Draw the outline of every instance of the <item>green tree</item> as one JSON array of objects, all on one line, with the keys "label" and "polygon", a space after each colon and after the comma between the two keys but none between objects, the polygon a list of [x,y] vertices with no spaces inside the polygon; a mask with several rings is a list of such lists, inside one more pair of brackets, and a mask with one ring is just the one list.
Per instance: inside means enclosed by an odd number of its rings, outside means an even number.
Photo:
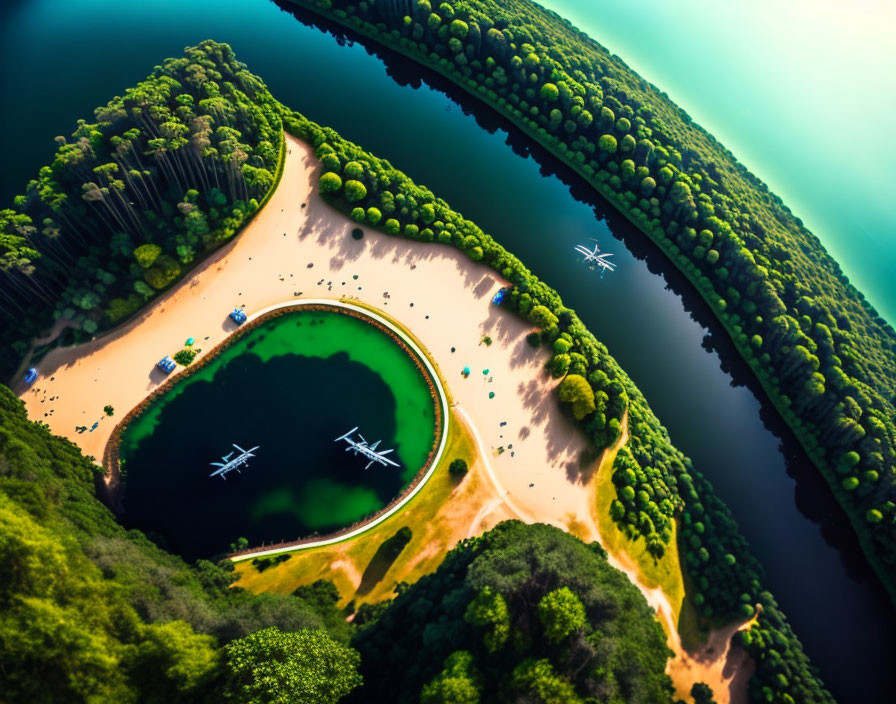
[{"label": "green tree", "polygon": [[470,652],[461,650],[453,653],[446,658],[443,670],[430,682],[423,687],[420,698],[421,704],[477,704],[481,701],[478,686],[479,675],[476,669],[473,656]]},{"label": "green tree", "polygon": [[583,701],[576,693],[574,687],[557,673],[548,659],[530,659],[521,663],[514,670],[512,676],[512,685],[522,696],[524,700],[533,701],[542,704],[579,704]]},{"label": "green tree", "polygon": [[364,165],[358,161],[351,160],[347,162],[343,168],[343,173],[346,179],[353,180],[360,180],[364,173]]},{"label": "green tree", "polygon": [[271,626],[229,643],[225,648],[225,666],[234,700],[248,704],[333,704],[360,685],[362,681],[357,671],[360,660],[357,652],[336,642],[323,631],[305,630],[288,633]]},{"label": "green tree", "polygon": [[576,374],[568,374],[560,383],[558,387],[559,400],[570,405],[574,418],[581,420],[595,411],[595,395],[586,378]]},{"label": "green tree", "polygon": [[319,180],[319,186],[321,193],[325,194],[337,192],[342,187],[342,180],[340,176],[333,172],[327,172],[322,174]]},{"label": "green tree", "polygon": [[605,134],[598,139],[598,147],[604,154],[609,155],[614,154],[617,149],[617,140],[613,135]]},{"label": "green tree", "polygon": [[344,190],[346,198],[349,202],[357,202],[365,198],[367,194],[367,189],[365,185],[359,181],[355,180],[347,180],[344,185]]},{"label": "green tree", "polygon": [[698,682],[693,685],[690,692],[695,704],[715,704],[715,702],[712,690],[708,685]]},{"label": "green tree", "polygon": [[468,471],[468,466],[466,461],[461,458],[457,458],[450,463],[449,468],[449,474],[453,479],[458,480],[464,477]]},{"label": "green tree", "polygon": [[571,360],[571,356],[568,354],[555,354],[548,363],[547,367],[553,377],[558,378],[563,377],[569,371]]},{"label": "green tree", "polygon": [[567,638],[573,633],[583,628],[585,624],[585,609],[578,597],[567,587],[562,587],[544,595],[538,603],[538,616],[549,640],[557,642]]},{"label": "green tree", "polygon": [[510,619],[507,605],[502,595],[486,585],[469,604],[464,614],[464,620],[472,624],[489,628],[483,636],[484,645],[489,652],[494,653],[503,648],[510,633]]},{"label": "green tree", "polygon": [[142,268],[147,269],[153,265],[161,254],[163,249],[155,244],[145,244],[134,249],[133,254],[137,262]]},{"label": "green tree", "polygon": [[215,638],[195,633],[191,627],[182,621],[172,621],[165,623],[142,626],[140,630],[141,642],[126,658],[128,673],[140,692],[140,701],[160,703],[188,699],[207,688],[218,673],[219,665],[219,654]]},{"label": "green tree", "polygon": [[540,97],[547,102],[553,102],[557,100],[559,96],[559,91],[556,85],[552,83],[544,83],[540,90]]}]

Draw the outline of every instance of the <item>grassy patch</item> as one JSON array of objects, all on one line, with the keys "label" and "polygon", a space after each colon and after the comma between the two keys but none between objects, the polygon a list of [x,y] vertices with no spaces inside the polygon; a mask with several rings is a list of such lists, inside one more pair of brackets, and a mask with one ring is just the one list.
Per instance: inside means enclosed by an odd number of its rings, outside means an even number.
[{"label": "grassy patch", "polygon": [[[438,566],[446,553],[459,539],[464,537],[472,515],[476,513],[475,502],[465,510],[468,498],[482,492],[482,479],[477,471],[472,471],[459,483],[450,477],[449,466],[454,459],[464,459],[472,470],[478,467],[474,440],[453,413],[449,413],[447,441],[445,451],[432,476],[424,487],[402,510],[374,528],[354,538],[335,544],[291,552],[292,558],[278,565],[272,565],[260,572],[249,560],[236,563],[235,568],[240,578],[236,585],[257,592],[269,591],[290,593],[300,586],[322,579],[331,579],[340,591],[343,605],[352,600],[357,604],[380,601],[391,597],[396,583],[400,581],[412,583]],[[358,591],[363,575],[368,572],[383,544],[405,525],[411,529],[412,538],[396,558],[377,578],[373,585],[367,579],[362,590]]]},{"label": "grassy patch", "polygon": [[598,472],[595,490],[598,527],[606,550],[636,567],[641,584],[651,589],[659,587],[670,601],[681,636],[685,640],[685,633],[680,632],[684,626],[691,644],[699,642],[699,631],[696,614],[691,604],[685,599],[686,593],[685,581],[680,561],[677,540],[677,525],[673,521],[673,536],[662,558],[657,560],[647,551],[645,539],[641,536],[633,540],[628,537],[610,517],[610,504],[617,496],[616,488],[612,481],[612,469],[618,447],[606,452]]}]

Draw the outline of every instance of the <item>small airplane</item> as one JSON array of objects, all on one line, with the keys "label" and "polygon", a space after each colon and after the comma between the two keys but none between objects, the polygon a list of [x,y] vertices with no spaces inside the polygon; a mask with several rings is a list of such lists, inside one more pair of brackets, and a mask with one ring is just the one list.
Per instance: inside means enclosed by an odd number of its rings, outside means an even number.
[{"label": "small airplane", "polygon": [[579,244],[574,246],[574,250],[584,256],[584,261],[590,264],[591,268],[597,267],[601,268],[602,272],[607,271],[614,271],[617,265],[607,259],[615,255],[609,253],[600,253],[599,245],[596,240],[591,240],[596,243],[591,251],[586,245]]},{"label": "small airplane", "polygon": [[334,442],[345,441],[347,444],[346,451],[352,451],[356,455],[360,454],[364,457],[370,460],[364,469],[368,469],[373,463],[398,467],[397,463],[384,456],[393,452],[393,448],[381,451],[376,451],[381,442],[379,439],[371,445],[359,432],[360,443],[351,438],[358,429],[357,425],[345,434],[335,439]]},{"label": "small airplane", "polygon": [[221,458],[221,462],[211,462],[210,465],[219,468],[211,473],[209,477],[219,476],[226,481],[226,474],[233,470],[239,471],[240,467],[247,465],[249,459],[255,456],[254,451],[260,449],[260,446],[256,446],[248,450],[246,450],[234,443],[233,446],[240,454],[235,458],[231,459],[235,452],[231,452]]}]

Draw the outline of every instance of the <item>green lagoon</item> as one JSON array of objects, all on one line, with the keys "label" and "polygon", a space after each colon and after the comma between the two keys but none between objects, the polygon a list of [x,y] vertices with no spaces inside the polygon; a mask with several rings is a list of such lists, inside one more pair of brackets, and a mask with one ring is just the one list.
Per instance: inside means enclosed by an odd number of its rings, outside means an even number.
[{"label": "green lagoon", "polygon": [[[125,522],[160,537],[167,546],[190,559],[223,553],[239,537],[247,537],[251,546],[328,532],[347,526],[387,505],[418,474],[434,444],[435,413],[429,385],[416,363],[385,333],[369,323],[335,311],[298,310],[275,317],[248,332],[195,373],[162,394],[122,433],[120,452],[125,472]],[[375,465],[365,470],[366,460],[347,451],[333,440],[356,425],[368,441],[382,440],[382,448],[394,448],[399,468]],[[233,449],[230,443],[260,448],[243,473],[231,472],[226,480],[210,478],[211,464]]]}]

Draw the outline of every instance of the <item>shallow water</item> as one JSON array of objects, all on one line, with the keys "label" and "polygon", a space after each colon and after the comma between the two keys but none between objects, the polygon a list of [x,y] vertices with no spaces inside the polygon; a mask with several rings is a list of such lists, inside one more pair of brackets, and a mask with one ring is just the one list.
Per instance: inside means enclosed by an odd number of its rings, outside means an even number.
[{"label": "shallow water", "polygon": [[[279,99],[388,160],[482,226],[563,296],[636,382],[678,446],[710,480],[730,508],[767,573],[767,582],[826,682],[840,701],[885,701],[893,679],[889,664],[896,656],[896,619],[882,589],[874,581],[844,518],[818,474],[757,389],[750,374],[703,303],[657,250],[552,158],[518,138],[508,126],[476,102],[388,52],[373,56],[362,45],[331,37],[292,18],[270,3],[241,0],[156,0],[131,6],[109,0],[39,0],[20,3],[0,17],[0,60],[17,70],[0,73],[0,142],[9,158],[1,175],[0,195],[14,193],[53,153],[52,135],[71,132],[75,120],[146,74],[153,64],[208,36],[228,43]],[[592,236],[617,257],[619,271],[604,278],[578,265],[572,246]]]},{"label": "shallow water", "polygon": [[[434,442],[434,410],[429,388],[417,366],[389,336],[366,322],[339,313],[303,311],[284,314],[252,330],[195,373],[158,398],[123,432],[120,452],[126,474],[124,504],[127,524],[161,536],[168,546],[189,559],[222,553],[239,537],[246,537],[252,546],[332,531],[349,525],[387,505],[423,466]],[[335,439],[356,425],[370,442],[382,440],[381,449],[393,448],[398,467],[374,465],[365,470],[366,460],[347,451]],[[233,450],[232,442],[244,448],[261,447],[241,472],[231,471],[225,480],[208,476],[217,468],[209,464]]]}]

